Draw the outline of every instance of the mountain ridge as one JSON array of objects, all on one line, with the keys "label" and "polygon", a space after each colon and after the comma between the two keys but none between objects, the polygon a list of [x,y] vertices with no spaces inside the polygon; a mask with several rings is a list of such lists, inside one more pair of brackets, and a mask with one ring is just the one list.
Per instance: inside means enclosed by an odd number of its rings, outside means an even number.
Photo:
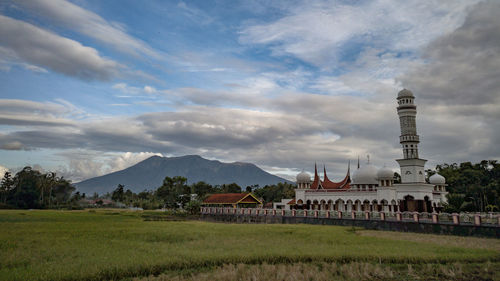
[{"label": "mountain ridge", "polygon": [[152,156],[138,163],[127,168],[104,175],[88,179],[74,184],[79,192],[90,195],[95,192],[102,194],[113,191],[119,183],[125,185],[125,189],[129,189],[136,193],[145,190],[153,190],[162,185],[164,177],[182,176],[187,178],[189,184],[195,183],[199,181],[203,181],[212,185],[217,185],[235,183],[242,187],[243,190],[246,186],[258,184],[257,185],[261,186],[290,181],[268,173],[261,169],[253,163],[239,162],[226,163],[218,160],[209,160],[197,155],[187,155],[183,156],[171,157]]}]

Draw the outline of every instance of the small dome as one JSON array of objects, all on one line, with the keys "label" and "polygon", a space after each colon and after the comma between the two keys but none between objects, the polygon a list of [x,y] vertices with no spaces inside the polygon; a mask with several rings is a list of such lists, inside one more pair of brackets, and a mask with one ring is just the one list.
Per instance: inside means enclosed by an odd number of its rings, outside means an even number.
[{"label": "small dome", "polygon": [[414,97],[413,93],[410,90],[404,89],[402,90],[398,93],[398,99],[403,98],[411,97],[414,98]]},{"label": "small dome", "polygon": [[301,173],[297,174],[296,179],[297,183],[309,183],[311,182],[311,178],[309,174],[307,172],[303,171]]},{"label": "small dome", "polygon": [[436,173],[429,178],[429,182],[432,184],[437,185],[441,185],[445,184],[446,181],[445,178],[437,173]]},{"label": "small dome", "polygon": [[368,165],[363,166],[355,171],[352,176],[353,185],[354,184],[378,184],[377,175],[377,173],[378,169],[374,166],[370,164],[366,164]]},{"label": "small dome", "polygon": [[377,178],[380,180],[392,180],[394,177],[394,172],[390,169],[386,167],[382,167],[384,168],[379,169],[377,173]]}]

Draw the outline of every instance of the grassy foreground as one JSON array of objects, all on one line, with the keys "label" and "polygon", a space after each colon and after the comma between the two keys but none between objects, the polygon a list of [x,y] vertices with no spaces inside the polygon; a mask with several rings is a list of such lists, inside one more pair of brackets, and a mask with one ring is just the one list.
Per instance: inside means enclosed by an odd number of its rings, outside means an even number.
[{"label": "grassy foreground", "polygon": [[[496,245],[485,249],[463,246],[459,244],[447,245],[414,241],[407,239],[394,239],[390,236],[378,237],[360,235],[350,227],[299,225],[265,225],[223,224],[194,221],[144,221],[142,212],[132,212],[111,210],[97,211],[17,211],[0,211],[0,280],[116,280],[162,274],[166,272],[175,273],[212,274],[203,272],[217,267],[216,271],[238,264],[255,265],[254,270],[262,270],[263,266],[283,267],[306,263],[317,268],[328,268],[335,265],[341,268],[343,264],[367,264],[376,268],[376,264],[388,266],[396,270],[398,265],[403,265],[406,271],[409,264],[419,268],[429,263],[456,266],[471,264],[493,264],[496,269],[500,263],[500,253],[496,247],[498,240],[484,239],[485,243]],[[329,266],[316,266],[323,263]],[[493,271],[493,276],[499,272]],[[446,239],[455,239],[450,236]]]}]

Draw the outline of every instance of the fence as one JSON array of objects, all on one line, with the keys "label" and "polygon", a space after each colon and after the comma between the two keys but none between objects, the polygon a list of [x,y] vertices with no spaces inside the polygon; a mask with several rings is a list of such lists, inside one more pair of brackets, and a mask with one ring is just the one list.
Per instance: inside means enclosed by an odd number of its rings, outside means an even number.
[{"label": "fence", "polygon": [[445,213],[428,213],[406,212],[371,212],[367,211],[363,212],[355,211],[348,212],[338,211],[312,210],[286,210],[251,208],[230,208],[208,207],[201,207],[201,215],[231,215],[260,217],[264,216],[281,217],[300,217],[324,219],[359,220],[382,221],[411,222],[422,223],[443,224],[462,225],[487,226],[500,227],[500,215],[497,213],[491,213],[461,214],[455,213],[451,214]]}]

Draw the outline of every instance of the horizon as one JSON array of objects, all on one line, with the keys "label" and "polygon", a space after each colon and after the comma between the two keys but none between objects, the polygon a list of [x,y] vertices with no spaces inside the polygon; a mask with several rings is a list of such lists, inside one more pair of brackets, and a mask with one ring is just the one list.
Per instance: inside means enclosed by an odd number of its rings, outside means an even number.
[{"label": "horizon", "polygon": [[56,172],[76,182],[124,169],[152,156],[175,157],[194,155],[227,163],[251,163],[272,174],[292,181],[301,170],[314,173],[314,163],[325,166],[332,180],[344,177],[348,161],[364,160],[368,154],[374,166],[400,171],[395,159],[402,158],[396,96],[404,87],[414,92],[417,109],[417,131],[421,139],[419,147],[422,158],[429,160],[425,168],[432,169],[438,164],[500,159],[500,131],[497,124],[500,120],[500,18],[500,3],[493,1],[440,1],[435,3],[416,1],[274,1],[268,4],[257,1],[180,1],[170,2],[33,0],[0,3],[0,175],[7,170],[14,172],[25,166]]}]

